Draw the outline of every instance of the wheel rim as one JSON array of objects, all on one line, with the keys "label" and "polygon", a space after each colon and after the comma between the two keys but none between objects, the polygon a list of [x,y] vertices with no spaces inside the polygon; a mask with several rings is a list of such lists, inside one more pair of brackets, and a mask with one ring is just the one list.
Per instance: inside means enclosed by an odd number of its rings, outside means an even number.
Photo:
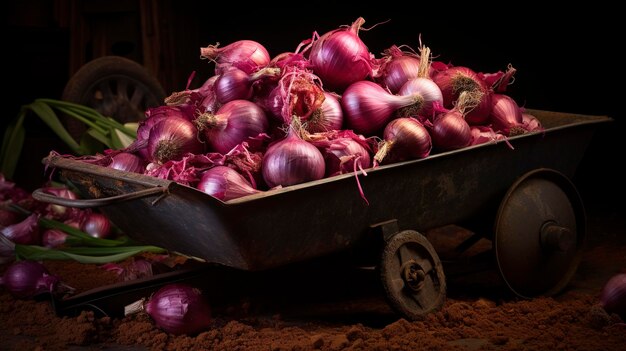
[{"label": "wheel rim", "polygon": [[[145,111],[149,108],[159,106],[164,98],[165,92],[156,78],[142,66],[136,62],[122,57],[114,56],[102,56],[83,65],[79,71],[74,74],[65,86],[62,98],[64,100],[91,107],[105,116],[110,117],[122,123],[137,122],[145,119]],[[62,115],[62,122],[75,140],[80,141],[84,135],[87,128],[85,124],[67,115]]]},{"label": "wheel rim", "polygon": [[132,78],[121,75],[113,75],[94,82],[85,93],[82,99],[86,105],[91,106],[106,116],[111,116],[123,123],[138,121],[144,119],[144,112],[148,107],[158,106],[159,102],[157,96],[149,90],[146,85]]},{"label": "wheel rim", "polygon": [[566,286],[576,270],[581,258],[585,235],[584,209],[575,188],[567,178],[558,172],[550,170],[537,170],[526,175],[513,185],[501,203],[495,227],[494,250],[500,275],[514,293],[525,298],[541,295],[549,296],[558,293]]},{"label": "wheel rim", "polygon": [[441,263],[434,249],[425,237],[415,231],[404,231],[396,235],[388,241],[384,249],[380,267],[382,284],[390,306],[398,313],[412,320],[420,320],[429,313],[437,310],[444,304],[446,291],[445,277]]}]

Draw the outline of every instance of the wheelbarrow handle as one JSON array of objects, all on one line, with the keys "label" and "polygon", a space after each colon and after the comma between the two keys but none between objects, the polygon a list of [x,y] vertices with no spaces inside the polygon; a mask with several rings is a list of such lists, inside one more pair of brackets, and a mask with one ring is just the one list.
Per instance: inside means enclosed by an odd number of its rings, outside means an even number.
[{"label": "wheelbarrow handle", "polygon": [[79,208],[91,208],[105,206],[130,200],[137,199],[160,194],[164,194],[168,191],[167,187],[156,186],[158,187],[155,187],[144,189],[129,193],[108,197],[93,199],[71,199],[60,197],[46,193],[40,188],[33,191],[32,196],[36,200],[63,206]]}]

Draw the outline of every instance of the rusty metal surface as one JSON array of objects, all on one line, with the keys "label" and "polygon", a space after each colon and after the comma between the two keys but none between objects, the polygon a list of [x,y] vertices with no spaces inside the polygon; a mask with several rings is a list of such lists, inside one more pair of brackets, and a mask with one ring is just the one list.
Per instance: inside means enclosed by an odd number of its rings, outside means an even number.
[{"label": "rusty metal surface", "polygon": [[532,111],[546,127],[545,133],[528,134],[511,138],[512,150],[504,143],[486,144],[434,155],[425,159],[394,164],[368,170],[368,176],[359,176],[370,205],[366,205],[359,195],[353,174],[347,174],[244,197],[224,203],[195,189],[152,177],[118,171],[53,156],[44,162],[63,171],[62,175],[77,186],[86,198],[112,196],[155,186],[168,187],[169,194],[153,204],[154,198],[149,197],[100,208],[112,221],[134,239],[228,266],[248,270],[260,270],[296,262],[346,249],[370,235],[369,225],[395,219],[400,230],[409,229],[421,231],[446,224],[457,223],[496,210],[507,190],[517,178],[532,170],[545,167],[555,169],[569,177],[573,175],[597,126],[611,120],[607,117],[574,115],[539,111]]}]

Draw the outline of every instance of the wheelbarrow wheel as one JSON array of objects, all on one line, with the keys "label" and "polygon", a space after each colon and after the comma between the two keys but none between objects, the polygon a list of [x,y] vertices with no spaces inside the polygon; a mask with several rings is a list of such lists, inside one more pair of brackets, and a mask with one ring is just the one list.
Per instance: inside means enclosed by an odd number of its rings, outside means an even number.
[{"label": "wheelbarrow wheel", "polygon": [[585,237],[585,215],[581,199],[574,185],[561,173],[548,169],[538,169],[523,176],[512,185],[500,205],[495,224],[494,250],[500,274],[510,289],[521,297],[528,298],[541,295],[548,296],[558,293],[567,285],[574,274],[581,259]]},{"label": "wheelbarrow wheel", "polygon": [[[105,116],[111,117],[123,123],[136,122],[144,119],[144,113],[148,108],[161,105],[165,97],[165,93],[158,80],[154,77],[142,66],[136,62],[119,56],[105,56],[93,60],[82,66],[71,78],[66,85],[62,96],[63,100],[80,104],[93,108]],[[86,130],[86,126],[81,122],[64,115],[63,122],[71,136],[78,141]]]},{"label": "wheelbarrow wheel", "polygon": [[441,262],[433,247],[425,237],[416,231],[407,230],[398,233],[387,241],[383,249],[380,265],[380,272],[382,285],[389,304],[397,313],[411,320],[422,320],[427,314],[440,309],[445,300],[446,288],[445,277]]}]

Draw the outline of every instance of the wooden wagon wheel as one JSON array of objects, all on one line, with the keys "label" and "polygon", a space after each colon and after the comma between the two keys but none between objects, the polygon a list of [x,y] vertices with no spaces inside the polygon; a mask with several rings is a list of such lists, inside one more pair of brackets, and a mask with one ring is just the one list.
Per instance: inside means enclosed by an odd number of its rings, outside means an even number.
[{"label": "wooden wagon wheel", "polygon": [[[63,100],[77,103],[91,107],[98,111],[105,116],[111,117],[123,123],[134,122],[144,119],[144,113],[150,107],[161,105],[165,97],[165,93],[159,82],[141,65],[131,60],[117,56],[105,56],[93,60],[82,66],[79,70],[67,83],[62,96]],[[63,122],[71,135],[78,141],[86,130],[84,124],[72,118],[64,117]]]},{"label": "wooden wagon wheel", "polygon": [[411,320],[421,320],[429,313],[438,310],[445,302],[446,284],[442,264],[430,242],[422,235],[415,231],[407,230],[398,233],[387,241],[383,250],[380,266],[381,281],[389,304],[395,311]]},{"label": "wooden wagon wheel", "polygon": [[573,184],[561,173],[548,169],[540,169],[528,173],[513,184],[500,205],[495,225],[494,250],[500,274],[510,289],[519,296],[528,298],[539,295],[553,296],[566,286],[574,274],[581,259],[585,236],[585,216],[582,202]]}]

